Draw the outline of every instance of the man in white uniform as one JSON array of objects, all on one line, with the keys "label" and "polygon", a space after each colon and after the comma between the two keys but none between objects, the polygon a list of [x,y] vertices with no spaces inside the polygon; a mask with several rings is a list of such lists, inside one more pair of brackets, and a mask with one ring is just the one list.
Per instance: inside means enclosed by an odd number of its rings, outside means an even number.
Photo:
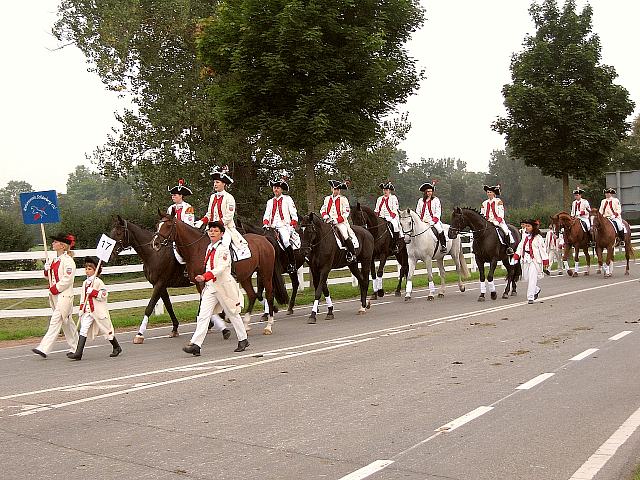
[{"label": "man in white uniform", "polygon": [[622,208],[619,199],[614,196],[617,192],[614,188],[610,187],[603,190],[605,197],[601,202],[599,210],[602,215],[615,223],[619,240],[620,240],[619,245],[624,246],[625,229],[622,218]]},{"label": "man in white uniform", "polygon": [[427,182],[420,186],[420,191],[423,192],[423,197],[418,200],[416,208],[416,212],[420,216],[421,220],[438,232],[437,236],[440,243],[440,249],[442,253],[446,253],[447,249],[447,243],[441,218],[442,209],[440,199],[434,195],[435,187],[435,181],[431,183]]},{"label": "man in white uniform", "polygon": [[481,212],[489,222],[500,228],[508,239],[509,243],[506,250],[507,255],[513,255],[514,253],[515,240],[505,220],[505,210],[504,205],[501,199],[496,197],[500,196],[501,190],[501,186],[499,185],[492,186],[484,185],[483,188],[487,194],[487,199],[482,203]]},{"label": "man in white uniform", "polygon": [[342,182],[335,180],[329,180],[332,190],[332,195],[326,196],[320,211],[321,216],[326,223],[333,224],[338,230],[347,249],[346,257],[347,263],[353,263],[357,262],[355,248],[352,239],[356,237],[348,222],[348,217],[350,213],[350,207],[347,198],[341,194],[341,190],[348,189],[346,182]]},{"label": "man in white uniform", "polygon": [[579,218],[584,231],[589,235],[591,245],[593,242],[591,234],[591,229],[590,212],[591,208],[589,202],[581,197],[586,192],[579,186],[572,192],[574,195],[574,200],[572,203],[571,212],[571,216],[575,218]]},{"label": "man in white uniform", "polygon": [[282,178],[281,180],[269,182],[273,190],[274,197],[268,200],[266,206],[263,218],[263,228],[273,228],[277,231],[288,258],[288,262],[287,273],[296,273],[295,256],[291,242],[291,238],[298,221],[297,211],[293,199],[288,195],[283,194],[283,191],[289,192],[289,184]]},{"label": "man in white uniform", "polygon": [[396,195],[392,193],[396,190],[394,186],[390,181],[385,183],[380,183],[379,186],[383,191],[383,195],[377,198],[374,213],[380,217],[383,218],[391,224],[393,229],[393,254],[398,253],[400,246],[400,238],[405,237],[400,227],[399,218],[399,203]]},{"label": "man in white uniform", "polygon": [[[171,215],[173,211],[176,218],[191,226],[194,226],[195,220],[194,209],[189,203],[184,201],[184,197],[192,194],[191,190],[185,183],[184,179],[179,179],[177,185],[171,188],[167,187],[168,191],[171,195],[173,204],[168,207],[167,214]],[[180,255],[177,250],[175,242],[173,242],[173,249],[176,260],[181,264],[187,264]],[[185,268],[185,276],[187,274]]]}]

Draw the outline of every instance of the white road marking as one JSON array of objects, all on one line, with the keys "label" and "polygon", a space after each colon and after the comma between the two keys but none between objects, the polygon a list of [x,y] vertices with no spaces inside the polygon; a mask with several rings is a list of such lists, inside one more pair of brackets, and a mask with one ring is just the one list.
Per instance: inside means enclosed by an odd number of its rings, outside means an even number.
[{"label": "white road marking", "polygon": [[405,329],[388,333],[389,336],[399,334],[408,332],[416,330],[416,328],[412,328],[408,329]]},{"label": "white road marking", "polygon": [[435,432],[450,432],[454,430],[476,418],[492,410],[495,407],[489,406],[481,406],[464,415],[436,429]]},{"label": "white road marking", "polygon": [[394,463],[394,460],[376,460],[370,464],[355,471],[347,475],[340,478],[339,480],[362,480]]},{"label": "white road marking", "polygon": [[632,331],[623,331],[613,336],[608,339],[614,341],[620,339],[627,335],[632,333]]},{"label": "white road marking", "polygon": [[555,373],[545,373],[535,377],[527,382],[516,387],[517,390],[528,390],[544,381],[549,378],[555,375]]},{"label": "white road marking", "polygon": [[579,354],[575,356],[570,359],[572,361],[579,361],[591,355],[599,350],[598,348],[590,348]]},{"label": "white road marking", "polygon": [[112,384],[110,385],[90,385],[74,387],[64,389],[61,391],[69,392],[82,391],[105,390],[111,389],[120,388],[124,387],[126,385],[116,384]]},{"label": "white road marking", "polygon": [[624,444],[629,437],[634,433],[640,424],[640,407],[616,430],[580,468],[571,476],[569,480],[589,480],[594,478],[601,469],[616,452],[619,447]]}]

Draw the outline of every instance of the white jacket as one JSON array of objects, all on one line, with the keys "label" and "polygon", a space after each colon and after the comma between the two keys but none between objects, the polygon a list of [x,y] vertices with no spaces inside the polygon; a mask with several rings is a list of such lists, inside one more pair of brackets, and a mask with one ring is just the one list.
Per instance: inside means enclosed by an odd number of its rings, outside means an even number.
[{"label": "white jacket", "polygon": [[619,199],[615,197],[610,197],[612,198],[602,200],[599,210],[602,215],[607,218],[617,218],[621,216],[622,210],[621,205]]},{"label": "white jacket", "polygon": [[487,220],[495,224],[499,224],[504,222],[505,214],[504,204],[503,204],[502,200],[498,198],[491,199],[493,200],[488,199],[483,202],[481,209],[481,214],[484,215]]},{"label": "white jacket", "polygon": [[267,226],[276,228],[284,226],[296,226],[298,221],[297,209],[296,208],[293,199],[287,195],[281,195],[278,197],[273,197],[267,201],[265,211],[263,218],[263,224]]},{"label": "white jacket", "polygon": [[330,195],[325,197],[323,204],[320,211],[321,215],[324,220],[331,218],[337,221],[338,224],[346,222],[350,212],[350,208],[349,203],[346,197],[339,195],[336,198]]},{"label": "white jacket", "polygon": [[439,197],[431,197],[429,200],[425,201],[424,197],[418,200],[416,208],[416,212],[420,217],[422,221],[429,224],[433,224],[438,223],[441,219],[441,203]]},{"label": "white jacket", "polygon": [[234,197],[224,189],[222,192],[217,192],[211,195],[206,215],[200,220],[205,224],[211,221],[221,221],[226,229],[230,229],[235,230],[234,215],[235,215],[236,205]]},{"label": "white jacket", "polygon": [[[205,271],[204,276],[206,284],[203,292],[203,296],[205,292],[214,294],[228,306],[232,314],[239,314],[241,310],[241,303],[238,285],[233,278],[231,274],[231,255],[229,249],[221,240],[214,244],[210,244],[207,249],[204,260],[205,264]],[[215,312],[219,311],[218,307]]]},{"label": "white jacket", "polygon": [[73,258],[65,252],[63,254],[54,259],[49,270],[45,270],[44,275],[51,278],[51,284],[49,288],[49,298],[51,303],[54,297],[58,296],[63,297],[67,297],[74,298],[73,285],[76,268]]},{"label": "white jacket", "polygon": [[376,215],[383,218],[387,220],[392,220],[397,218],[399,214],[399,203],[396,195],[391,194],[387,198],[383,195],[379,197],[376,202],[376,206],[374,211]]},{"label": "white jacket", "polygon": [[175,210],[175,215],[177,219],[182,221],[190,225],[190,226],[194,226],[195,220],[194,208],[187,202],[183,202],[179,204],[174,204],[168,207],[167,214],[171,214],[172,210],[176,209]]},{"label": "white jacket", "polygon": [[575,200],[572,202],[571,215],[573,217],[579,217],[588,221],[590,220],[590,206],[589,202],[585,199],[581,199],[579,200]]},{"label": "white jacket", "polygon": [[532,237],[528,234],[525,234],[518,245],[513,256],[513,260],[520,260],[521,263],[534,263],[539,274],[549,263],[549,259],[543,237],[539,234]]}]

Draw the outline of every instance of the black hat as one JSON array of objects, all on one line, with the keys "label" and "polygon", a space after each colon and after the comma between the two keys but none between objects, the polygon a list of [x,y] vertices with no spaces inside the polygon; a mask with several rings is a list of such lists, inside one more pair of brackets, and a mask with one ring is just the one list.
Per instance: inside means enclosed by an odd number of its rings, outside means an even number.
[{"label": "black hat", "polygon": [[186,186],[185,181],[184,179],[179,179],[177,185],[171,188],[167,187],[168,188],[168,192],[172,194],[180,194],[184,196],[191,195],[192,193],[191,189]]},{"label": "black hat", "polygon": [[337,180],[330,180],[328,181],[332,188],[336,189],[347,189],[348,187],[346,182]]},{"label": "black hat", "polygon": [[572,193],[575,195],[575,194],[579,194],[581,195],[585,193],[585,191],[579,186],[577,186],[576,189],[574,189]]},{"label": "black hat", "polygon": [[615,195],[617,193],[615,188],[611,187],[610,187],[603,189],[603,194],[610,193]]},{"label": "black hat", "polygon": [[272,187],[278,187],[282,188],[283,191],[287,191],[289,190],[289,186],[285,179],[283,178],[279,180],[269,181],[269,185]]},{"label": "black hat", "polygon": [[52,240],[58,241],[67,244],[72,248],[74,247],[75,243],[75,236],[71,234],[58,233],[57,235],[52,236],[48,237]]},{"label": "black hat", "polygon": [[233,179],[229,176],[228,171],[228,165],[221,168],[215,166],[212,170],[212,180],[219,180],[223,182],[228,185],[234,183]]},{"label": "black hat", "polygon": [[494,186],[484,185],[483,188],[485,192],[490,191],[491,191],[497,195],[499,196],[501,191],[501,187],[499,184]]},{"label": "black hat", "polygon": [[223,224],[219,221],[212,221],[207,224],[207,229],[210,229],[216,227],[223,233],[225,232],[225,228]]},{"label": "black hat", "polygon": [[384,182],[379,184],[379,188],[384,189],[388,189],[392,191],[395,191],[395,188],[391,181],[387,181],[389,182]]},{"label": "black hat", "polygon": [[540,225],[540,221],[539,220],[531,219],[520,220],[520,224],[528,224],[534,226],[538,226]]},{"label": "black hat", "polygon": [[84,264],[89,264],[94,266],[96,269],[99,262],[99,260],[97,257],[91,256],[86,256],[84,260]]},{"label": "black hat", "polygon": [[435,187],[434,183],[426,182],[421,185],[419,190],[422,192],[424,192],[428,189],[435,191]]}]

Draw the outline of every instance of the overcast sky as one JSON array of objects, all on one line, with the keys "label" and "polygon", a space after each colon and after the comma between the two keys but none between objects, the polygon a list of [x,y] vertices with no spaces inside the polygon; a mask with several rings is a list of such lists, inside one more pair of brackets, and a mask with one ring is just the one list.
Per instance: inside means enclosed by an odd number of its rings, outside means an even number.
[{"label": "overcast sky", "polygon": [[[0,123],[3,141],[0,188],[12,180],[26,180],[37,190],[53,189],[65,193],[67,177],[77,165],[86,163],[85,155],[104,142],[112,127],[117,127],[113,112],[123,109],[125,102],[105,89],[96,75],[88,72],[84,56],[74,46],[54,51],[57,43],[50,33],[58,0],[40,0],[36,2],[11,2],[6,5],[0,25],[0,59],[4,68],[0,81],[2,104]],[[491,122],[504,113],[501,87],[510,81],[509,65],[511,54],[520,50],[525,35],[533,32],[533,24],[528,13],[529,0],[421,0],[427,12],[427,21],[410,43],[410,51],[428,75],[418,93],[398,110],[408,112],[412,130],[401,146],[412,160],[431,157],[456,157],[467,162],[469,171],[486,171],[492,150],[504,148],[503,138],[490,129]],[[626,87],[636,105],[635,116],[640,112],[640,67],[633,33],[640,18],[640,0],[593,0],[593,31],[601,37],[603,63],[614,66],[619,76],[616,82]],[[587,2],[578,0],[580,8]]]}]

